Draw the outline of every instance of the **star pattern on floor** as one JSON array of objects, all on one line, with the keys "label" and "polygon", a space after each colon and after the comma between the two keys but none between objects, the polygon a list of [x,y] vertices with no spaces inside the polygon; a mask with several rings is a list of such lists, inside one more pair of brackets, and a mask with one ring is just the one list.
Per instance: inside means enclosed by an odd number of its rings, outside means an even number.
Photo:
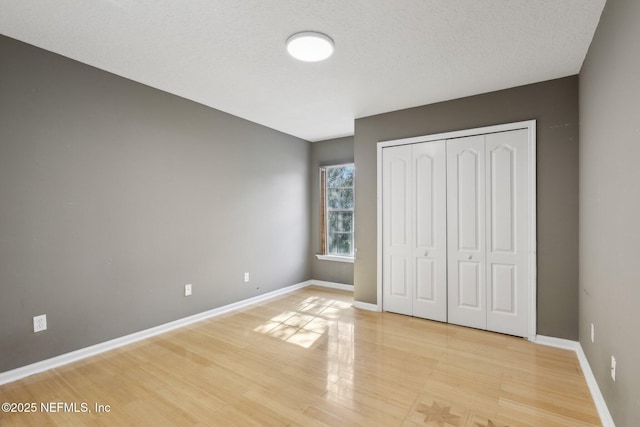
[{"label": "star pattern on floor", "polygon": [[425,416],[424,421],[428,425],[435,425],[441,427],[449,425],[452,426],[459,426],[460,420],[460,416],[451,413],[451,406],[441,405],[435,401],[429,406],[421,402],[417,407],[415,411]]},{"label": "star pattern on floor", "polygon": [[478,409],[470,410],[463,404],[450,402],[446,400],[439,399],[426,393],[422,393],[417,398],[406,417],[403,424],[404,427],[417,427],[421,426],[440,427],[514,427],[512,425],[506,424],[502,421],[497,419],[497,414],[490,411],[484,412]]}]

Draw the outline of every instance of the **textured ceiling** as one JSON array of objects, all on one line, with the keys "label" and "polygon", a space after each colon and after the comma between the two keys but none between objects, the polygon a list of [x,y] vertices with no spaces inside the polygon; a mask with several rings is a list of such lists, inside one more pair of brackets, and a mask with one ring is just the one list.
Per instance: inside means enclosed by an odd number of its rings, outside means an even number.
[{"label": "textured ceiling", "polygon": [[[580,69],[606,0],[195,0],[0,0],[0,33],[99,68],[310,141],[352,135],[355,118],[577,74]],[[336,42],[336,53],[323,63],[299,63],[287,55],[284,43],[291,34],[307,29],[327,33]]]}]

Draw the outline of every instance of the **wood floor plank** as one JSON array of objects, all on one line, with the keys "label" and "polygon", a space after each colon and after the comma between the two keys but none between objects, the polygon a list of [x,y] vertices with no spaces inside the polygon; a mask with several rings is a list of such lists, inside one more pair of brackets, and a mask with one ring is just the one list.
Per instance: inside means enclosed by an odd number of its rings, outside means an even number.
[{"label": "wood floor plank", "polygon": [[[37,403],[36,413],[0,413],[0,426],[89,426],[166,425],[189,426],[341,426],[345,425],[418,426],[598,426],[600,422],[575,353],[539,345],[514,337],[388,313],[375,313],[351,308],[352,296],[347,292],[311,287],[210,319],[0,387],[0,402]],[[41,410],[40,404],[87,404],[91,412]],[[109,411],[96,412],[94,404],[109,405]]]}]

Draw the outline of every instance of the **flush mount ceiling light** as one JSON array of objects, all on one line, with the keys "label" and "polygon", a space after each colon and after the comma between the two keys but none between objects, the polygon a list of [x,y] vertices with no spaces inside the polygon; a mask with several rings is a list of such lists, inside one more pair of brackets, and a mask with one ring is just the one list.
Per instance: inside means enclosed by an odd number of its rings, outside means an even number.
[{"label": "flush mount ceiling light", "polygon": [[334,50],[334,43],[332,39],[326,35],[318,32],[305,31],[294,34],[288,38],[286,44],[288,53],[293,57],[301,61],[308,62],[315,62],[324,60],[331,56]]}]

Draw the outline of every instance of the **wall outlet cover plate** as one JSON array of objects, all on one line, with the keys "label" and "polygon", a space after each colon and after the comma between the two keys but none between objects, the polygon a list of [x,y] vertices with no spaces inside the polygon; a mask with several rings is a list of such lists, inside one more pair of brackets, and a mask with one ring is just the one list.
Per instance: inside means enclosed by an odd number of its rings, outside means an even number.
[{"label": "wall outlet cover plate", "polygon": [[46,314],[42,314],[44,315],[34,316],[33,319],[33,323],[34,333],[37,332],[43,331],[47,329],[47,323]]}]

